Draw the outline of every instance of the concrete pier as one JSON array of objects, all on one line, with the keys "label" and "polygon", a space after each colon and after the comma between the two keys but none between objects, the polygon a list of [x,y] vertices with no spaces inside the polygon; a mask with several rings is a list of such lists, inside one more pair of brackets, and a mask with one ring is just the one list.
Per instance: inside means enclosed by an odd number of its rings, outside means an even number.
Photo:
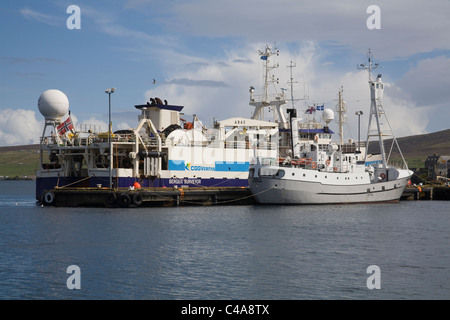
[{"label": "concrete pier", "polygon": [[404,191],[400,200],[450,200],[450,186],[408,186]]}]

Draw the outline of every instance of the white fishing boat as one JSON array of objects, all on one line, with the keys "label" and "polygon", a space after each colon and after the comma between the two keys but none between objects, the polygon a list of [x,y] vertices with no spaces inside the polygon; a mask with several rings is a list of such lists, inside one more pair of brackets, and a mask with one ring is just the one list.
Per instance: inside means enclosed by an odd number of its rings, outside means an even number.
[{"label": "white fishing boat", "polygon": [[[257,203],[266,204],[326,204],[349,203],[384,202],[398,201],[413,172],[409,170],[387,120],[382,104],[384,85],[379,74],[374,81],[370,72],[379,65],[373,64],[370,50],[368,63],[360,66],[368,70],[371,99],[369,124],[366,144],[344,143],[343,138],[343,115],[345,108],[341,90],[339,96],[339,113],[340,139],[335,143],[332,138],[333,132],[329,129],[329,124],[334,118],[334,112],[330,109],[323,109],[323,124],[303,122],[296,115],[296,109],[288,110],[290,114],[290,129],[292,133],[291,155],[280,159],[257,156],[256,164],[252,165],[250,169],[250,188]],[[384,137],[392,136],[392,142],[398,149],[403,161],[403,168],[388,165],[390,157],[386,155]],[[380,152],[376,154],[369,154],[369,142],[375,138]],[[385,118],[384,124],[390,128],[385,128],[380,121]]]}]

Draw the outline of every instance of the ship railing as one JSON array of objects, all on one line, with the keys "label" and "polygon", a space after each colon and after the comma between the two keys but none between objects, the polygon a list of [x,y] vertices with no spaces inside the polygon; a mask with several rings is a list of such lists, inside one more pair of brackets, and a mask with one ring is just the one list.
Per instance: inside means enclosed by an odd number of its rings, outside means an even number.
[{"label": "ship railing", "polygon": [[56,136],[47,136],[45,137],[41,137],[40,140],[40,144],[43,146],[52,146],[57,145],[56,138]]},{"label": "ship railing", "polygon": [[44,137],[42,138],[41,136],[40,143],[42,147],[45,147],[49,148],[62,147],[73,146],[73,141],[63,136],[58,139],[54,136],[50,136]]},{"label": "ship railing", "polygon": [[[135,137],[133,136],[123,135],[119,135],[115,134],[111,136],[111,141],[114,142],[126,142],[131,143],[135,142]],[[108,137],[103,135],[98,135],[96,136],[91,136],[88,141],[88,144],[90,144],[94,142],[98,143],[107,142],[109,141]]]},{"label": "ship railing", "polygon": [[310,158],[298,158],[293,159],[287,158],[278,158],[279,166],[284,167],[292,167],[299,168],[310,169],[314,170],[318,168],[318,163]]},{"label": "ship railing", "polygon": [[394,161],[392,160],[388,162],[388,167],[393,167],[401,169],[408,169],[407,164],[404,164],[406,163],[400,160],[396,161]]},{"label": "ship railing", "polygon": [[239,141],[226,141],[225,144],[225,148],[236,149],[252,149],[254,146],[256,149],[263,150],[277,150],[277,146],[278,147],[276,142],[264,142],[258,141],[260,142]]},{"label": "ship railing", "polygon": [[250,144],[248,142],[244,141],[226,141],[224,146],[226,147],[224,148],[235,149],[248,149],[250,148]]},{"label": "ship railing", "polygon": [[268,103],[276,101],[282,101],[284,105],[285,101],[284,102],[285,98],[284,93],[280,93],[282,94],[270,94],[266,96],[267,95],[253,95],[250,102],[253,103],[257,102],[261,102]]}]

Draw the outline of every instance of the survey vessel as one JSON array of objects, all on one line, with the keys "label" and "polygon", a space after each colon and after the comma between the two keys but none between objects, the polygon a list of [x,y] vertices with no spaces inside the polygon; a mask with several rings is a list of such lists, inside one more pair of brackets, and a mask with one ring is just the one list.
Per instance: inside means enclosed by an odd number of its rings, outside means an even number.
[{"label": "survey vessel", "polygon": [[[248,188],[249,166],[255,156],[272,157],[277,155],[278,124],[254,119],[236,117],[214,122],[210,128],[203,125],[195,114],[190,121],[181,117],[184,106],[169,104],[156,97],[134,107],[140,111],[137,124],[134,128],[112,131],[111,120],[107,131],[95,126],[76,126],[71,119],[68,97],[60,90],[51,89],[42,93],[38,101],[38,107],[45,120],[44,128],[40,141],[40,161],[36,176],[36,198],[41,204],[55,204],[56,190],[67,188],[83,191],[87,188],[109,190],[111,195],[108,202],[113,205],[119,195],[118,191],[128,189],[138,185],[141,190],[158,189],[227,188]],[[122,201],[126,206],[131,200],[126,198]]]}]

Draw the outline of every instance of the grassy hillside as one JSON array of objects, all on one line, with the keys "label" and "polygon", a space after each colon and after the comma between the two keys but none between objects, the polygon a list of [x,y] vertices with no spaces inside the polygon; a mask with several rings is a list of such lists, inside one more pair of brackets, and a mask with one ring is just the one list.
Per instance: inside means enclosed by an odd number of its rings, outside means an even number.
[{"label": "grassy hillside", "polygon": [[0,147],[0,177],[4,177],[7,176],[11,178],[17,177],[34,176],[39,163],[39,145],[29,145],[26,146]]},{"label": "grassy hillside", "polygon": [[[413,168],[420,168],[424,167],[424,164],[427,157],[434,154],[441,155],[450,155],[450,129],[446,130],[440,131],[434,133],[397,138],[398,143],[403,154],[408,163],[408,167]],[[393,148],[391,159],[395,161],[402,160],[396,148]],[[386,151],[388,153],[393,140],[386,140],[385,145]],[[376,142],[370,142],[372,143],[376,146]],[[373,151],[370,147],[370,151],[373,152]]]}]

